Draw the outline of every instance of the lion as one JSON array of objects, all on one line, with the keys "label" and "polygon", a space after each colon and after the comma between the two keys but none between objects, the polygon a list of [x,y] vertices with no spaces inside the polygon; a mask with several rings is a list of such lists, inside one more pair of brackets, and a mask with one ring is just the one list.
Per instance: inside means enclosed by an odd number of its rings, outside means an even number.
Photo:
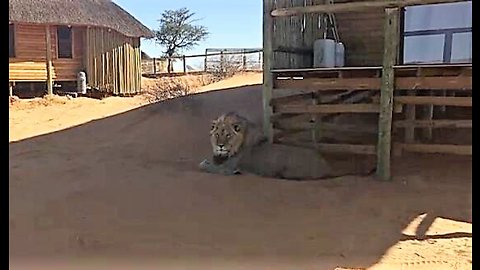
[{"label": "lion", "polygon": [[212,147],[213,157],[211,162],[207,159],[201,162],[199,166],[201,170],[211,173],[228,175],[239,174],[244,172],[266,177],[296,180],[310,180],[327,178],[332,177],[332,172],[330,167],[325,160],[316,150],[284,145],[269,143],[259,127],[245,118],[234,112],[230,112],[220,116],[216,119],[212,121],[212,125],[210,131],[210,142]]}]

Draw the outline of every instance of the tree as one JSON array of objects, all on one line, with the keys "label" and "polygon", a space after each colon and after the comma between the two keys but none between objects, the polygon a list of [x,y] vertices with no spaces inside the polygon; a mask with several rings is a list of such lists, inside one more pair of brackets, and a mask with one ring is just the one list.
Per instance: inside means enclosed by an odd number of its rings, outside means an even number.
[{"label": "tree", "polygon": [[205,26],[197,25],[192,24],[198,20],[192,18],[196,13],[191,12],[186,8],[182,8],[177,10],[167,10],[163,12],[160,21],[160,26],[158,30],[154,31],[155,35],[154,39],[157,43],[165,48],[164,54],[167,58],[167,69],[169,73],[174,70],[171,61],[172,57],[178,55],[179,52],[191,49],[199,44],[199,42],[206,39],[209,34]]}]

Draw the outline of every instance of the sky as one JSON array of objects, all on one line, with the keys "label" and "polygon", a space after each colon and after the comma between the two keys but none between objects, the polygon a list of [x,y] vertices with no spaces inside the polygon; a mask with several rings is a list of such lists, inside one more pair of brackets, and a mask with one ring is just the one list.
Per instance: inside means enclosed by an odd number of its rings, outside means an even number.
[{"label": "sky", "polygon": [[[262,0],[243,0],[239,1],[217,0],[112,0],[152,30],[158,29],[160,16],[164,10],[173,10],[185,7],[196,14],[194,17],[201,20],[195,23],[200,24],[206,27],[210,33],[209,37],[198,46],[189,51],[182,53],[187,55],[196,54],[204,54],[206,48],[262,48]],[[150,40],[142,40],[141,49],[152,57],[157,57],[161,56],[162,48]]]}]

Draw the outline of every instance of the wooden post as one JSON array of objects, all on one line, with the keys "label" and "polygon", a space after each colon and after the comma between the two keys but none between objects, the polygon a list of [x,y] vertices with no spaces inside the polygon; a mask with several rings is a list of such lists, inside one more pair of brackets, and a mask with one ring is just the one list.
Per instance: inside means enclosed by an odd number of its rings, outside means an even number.
[{"label": "wooden post", "polygon": [[[311,121],[313,122],[311,134],[312,138],[313,146],[316,150],[317,146],[317,145],[320,139],[321,134],[320,133],[320,125],[321,117],[317,117],[319,116],[316,114],[312,114]],[[319,95],[316,93],[312,93],[312,104],[314,105],[318,105],[320,100],[319,99]]]},{"label": "wooden post", "polygon": [[260,65],[261,63],[262,65],[260,68],[264,69],[263,68],[263,61],[262,63],[263,55],[263,51],[262,49],[259,53],[258,61]]},{"label": "wooden post", "polygon": [[[439,105],[439,109],[440,113],[445,114],[446,112],[446,106],[444,105],[440,106]],[[447,90],[441,90],[440,93],[441,96],[446,97],[447,95]]]},{"label": "wooden post", "polygon": [[187,71],[186,64],[186,59],[185,55],[182,56],[183,66],[183,71],[186,75]]},{"label": "wooden post", "polygon": [[379,125],[377,149],[377,168],[376,172],[378,177],[383,180],[391,180],[391,149],[392,141],[391,134],[392,124],[394,89],[394,84],[395,80],[393,67],[396,63],[398,58],[399,36],[399,8],[387,8],[385,11],[385,25],[384,48],[381,93],[380,104]]},{"label": "wooden post", "polygon": [[225,62],[223,53],[223,49],[221,52],[220,50],[220,66],[221,72],[224,72],[225,70]]},{"label": "wooden post", "polygon": [[155,76],[157,72],[156,71],[156,59],[154,56],[153,61],[153,73]]},{"label": "wooden post", "polygon": [[51,43],[51,38],[50,27],[48,24],[45,28],[46,34],[46,56],[47,76],[47,94],[52,96],[53,92],[53,88],[52,71],[52,65],[51,52],[52,48]]},{"label": "wooden post", "polygon": [[[423,106],[422,119],[427,120],[432,120],[434,115],[434,108],[433,104],[429,105],[425,105]],[[432,128],[430,127],[428,127],[421,130],[423,139],[424,139],[427,141],[431,141],[432,139]],[[424,92],[426,92],[426,95],[431,96],[433,95],[433,91],[432,90],[428,90]]]},{"label": "wooden post", "polygon": [[205,51],[204,66],[204,72],[207,72],[207,56],[208,58],[207,52],[207,48]]},{"label": "wooden post", "polygon": [[[414,104],[407,104],[406,107],[405,117],[407,121],[412,121],[412,124],[406,127],[405,128],[405,142],[408,143],[413,143],[415,140],[415,128],[413,124],[413,122],[416,118],[416,105]],[[416,90],[410,90],[409,92],[408,90],[408,95],[413,96],[415,96],[416,92]]]},{"label": "wooden post", "polygon": [[246,57],[245,50],[242,50],[242,69],[245,70],[246,70]]},{"label": "wooden post", "polygon": [[13,95],[13,83],[10,83],[9,86],[9,96],[12,97]]},{"label": "wooden post", "polygon": [[270,103],[272,97],[273,83],[273,75],[271,72],[274,63],[273,44],[273,28],[274,22],[271,13],[274,7],[274,0],[263,0],[263,69],[263,84],[262,97],[264,117],[263,120],[264,135],[268,138],[269,142],[273,143],[273,129],[271,121],[271,116],[273,112]]}]

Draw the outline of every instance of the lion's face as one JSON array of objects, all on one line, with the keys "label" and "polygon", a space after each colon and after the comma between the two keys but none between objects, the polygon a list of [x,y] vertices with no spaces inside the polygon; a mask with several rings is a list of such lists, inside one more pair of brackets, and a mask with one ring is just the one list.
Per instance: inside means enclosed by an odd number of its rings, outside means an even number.
[{"label": "lion's face", "polygon": [[246,123],[244,119],[233,113],[229,113],[221,116],[212,122],[210,133],[210,139],[214,156],[221,157],[231,157],[239,152],[243,142],[244,142],[246,129]]}]

